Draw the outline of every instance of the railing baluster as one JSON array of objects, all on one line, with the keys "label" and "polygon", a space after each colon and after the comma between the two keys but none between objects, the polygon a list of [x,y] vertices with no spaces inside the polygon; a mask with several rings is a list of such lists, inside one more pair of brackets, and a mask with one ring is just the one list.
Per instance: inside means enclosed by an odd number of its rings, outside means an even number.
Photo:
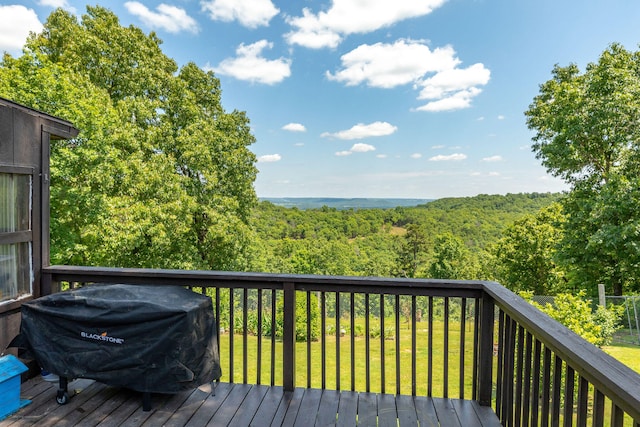
[{"label": "railing baluster", "polygon": [[[476,309],[479,311],[479,325],[476,326],[479,335],[478,340],[478,351],[475,357],[479,360],[477,364],[478,378],[477,392],[479,404],[487,407],[491,406],[492,401],[493,383],[493,350],[495,319],[495,307],[492,299],[485,295],[480,302],[482,306]],[[498,372],[501,370],[498,365]],[[499,398],[499,392],[496,397]]]},{"label": "railing baluster", "polygon": [[427,383],[427,396],[432,398],[433,394],[433,297],[429,295],[428,300],[428,350]]},{"label": "railing baluster", "polygon": [[401,370],[400,361],[400,295],[396,293],[395,298],[395,357],[395,362],[396,384],[396,394],[399,395],[400,393],[400,368]]},{"label": "railing baluster", "polygon": [[381,364],[381,393],[385,393],[385,385],[386,381],[385,374],[385,344],[384,319],[385,315],[384,306],[384,294],[380,294],[380,346],[381,358],[380,356]]},{"label": "railing baluster", "polygon": [[613,427],[623,427],[624,425],[624,419],[625,415],[624,411],[620,408],[613,402],[611,402],[611,417],[610,426]]},{"label": "railing baluster", "polygon": [[368,394],[370,391],[370,361],[371,357],[370,346],[370,314],[369,297],[369,293],[365,293],[365,357],[366,385],[365,389]]},{"label": "railing baluster", "polygon": [[516,337],[516,322],[510,317],[506,315],[505,322],[504,368],[503,381],[503,407],[502,412],[504,421],[506,426],[513,426],[514,414],[514,373]]},{"label": "railing baluster", "polygon": [[523,373],[524,369],[523,365],[524,353],[524,341],[525,329],[520,325],[518,325],[517,332],[516,378],[515,391],[514,414],[514,425],[517,427],[521,427],[522,423],[522,410],[523,388]]},{"label": "railing baluster", "polygon": [[312,326],[311,303],[311,292],[307,290],[306,295],[306,306],[307,338],[307,362],[306,360],[307,368],[307,388],[311,388],[311,375],[312,377],[311,368],[311,355],[312,351],[311,349],[312,335],[312,331],[311,326]]},{"label": "railing baluster", "polygon": [[530,417],[532,409],[532,404],[530,399],[532,374],[531,375],[532,367],[532,345],[533,338],[531,334],[527,332],[525,339],[525,346],[523,387],[523,394],[522,396],[523,400],[522,423],[522,427],[529,427]]},{"label": "railing baluster", "polygon": [[604,421],[605,397],[603,393],[594,387],[593,406],[593,412],[592,427],[601,427],[604,425]]},{"label": "railing baluster", "polygon": [[572,427],[573,425],[574,396],[575,394],[575,373],[574,369],[567,365],[565,376],[564,408],[564,420],[563,427]]},{"label": "railing baluster", "polygon": [[321,305],[320,303],[321,311],[321,372],[321,376],[322,390],[326,389],[326,381],[327,377],[326,366],[326,305],[326,296],[325,292],[320,292]]},{"label": "railing baluster", "polygon": [[[474,314],[473,340],[472,373],[472,400],[478,400],[478,377],[480,346],[479,348],[480,325],[480,314],[479,305],[480,299],[475,297],[473,306]],[[492,352],[492,348],[488,350]],[[491,344],[493,343],[493,338]]]},{"label": "railing baluster", "polygon": [[412,371],[411,380],[411,392],[412,396],[416,396],[416,380],[417,372],[416,355],[417,351],[416,340],[417,342],[416,333],[417,326],[416,309],[416,296],[412,294],[411,299],[411,332],[412,336],[411,343],[411,373]]},{"label": "railing baluster", "polygon": [[538,339],[534,339],[533,371],[532,378],[533,377],[531,399],[531,406],[532,410],[531,415],[531,426],[537,426],[540,414],[540,382],[542,371],[541,366],[542,348],[542,344]]},{"label": "railing baluster", "polygon": [[229,305],[230,303],[229,312],[229,369],[230,375],[229,382],[232,383],[234,382],[234,340],[235,325],[234,308],[234,288],[229,288]]},{"label": "railing baluster", "polygon": [[586,427],[587,425],[589,390],[589,383],[584,377],[580,376],[579,379],[578,393],[577,412],[577,427]]},{"label": "railing baluster", "polygon": [[220,311],[220,288],[216,288],[214,298],[215,296],[214,308],[215,306],[215,321],[217,322],[216,327],[216,338],[218,354],[219,355],[221,354],[220,349],[221,340],[220,333],[220,326],[221,322]]},{"label": "railing baluster", "polygon": [[448,399],[448,395],[449,359],[449,297],[444,297],[444,334],[443,338],[444,342],[443,357],[443,397]]},{"label": "railing baluster", "polygon": [[296,324],[295,320],[296,312],[296,297],[295,284],[290,282],[283,283],[284,295],[283,342],[283,356],[282,360],[283,366],[283,387],[285,391],[293,391],[295,388],[295,354],[296,332]]},{"label": "railing baluster", "polygon": [[540,422],[541,420],[541,427],[546,427],[549,425],[550,409],[551,374],[551,350],[546,346],[545,346],[543,358],[543,367],[542,390],[542,404]]},{"label": "railing baluster", "polygon": [[559,356],[555,355],[554,362],[554,372],[553,383],[551,423],[552,427],[559,427],[560,421],[561,393],[562,389],[562,372],[563,364],[562,360]]},{"label": "railing baluster", "polygon": [[354,308],[355,302],[355,295],[352,291],[350,294],[350,342],[351,372],[351,391],[355,391],[355,312]]},{"label": "railing baluster", "polygon": [[257,358],[257,364],[256,368],[257,380],[256,384],[261,386],[262,366],[262,349],[263,327],[263,296],[262,289],[258,289],[257,292]]},{"label": "railing baluster", "polygon": [[248,321],[248,290],[245,288],[243,288],[243,310],[242,317],[243,329],[242,327],[243,335],[242,341],[243,343],[243,384],[248,384],[248,348],[248,333],[247,329]]},{"label": "railing baluster", "polygon": [[271,366],[271,374],[270,385],[274,387],[275,381],[275,376],[276,342],[276,330],[277,326],[276,319],[276,291],[274,288],[271,293],[271,361],[270,359]]},{"label": "railing baluster", "polygon": [[459,372],[459,399],[464,399],[465,377],[465,344],[466,338],[465,334],[466,318],[466,298],[461,298],[460,319],[460,341],[459,345],[460,349]]},{"label": "railing baluster", "polygon": [[505,340],[505,313],[500,309],[498,317],[498,326],[497,361],[496,386],[496,414],[501,421],[504,421],[503,411],[504,389],[505,360],[504,356]]},{"label": "railing baluster", "polygon": [[336,390],[341,390],[340,379],[340,343],[341,339],[340,314],[340,293],[336,291],[335,296],[335,314],[336,318],[335,322],[336,324],[335,328],[336,340],[336,344],[335,348],[336,354]]}]

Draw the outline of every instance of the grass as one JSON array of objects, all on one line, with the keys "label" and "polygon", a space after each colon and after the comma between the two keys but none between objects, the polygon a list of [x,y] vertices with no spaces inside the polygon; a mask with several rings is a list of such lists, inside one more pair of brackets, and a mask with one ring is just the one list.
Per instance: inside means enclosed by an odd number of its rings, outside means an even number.
[{"label": "grass", "polygon": [[604,351],[612,356],[635,371],[640,374],[640,346],[631,345],[627,344],[616,345],[606,346],[602,348]]},{"label": "grass", "polygon": [[[416,329],[416,394],[428,395],[430,376],[433,396],[471,397],[473,366],[473,345],[472,324],[467,323],[464,336],[464,370],[462,394],[460,390],[460,322],[451,322],[449,326],[449,344],[445,360],[444,329],[442,322],[433,322],[432,371],[428,373],[428,323],[419,322]],[[322,341],[311,342],[311,350],[308,354],[306,341],[296,345],[296,386],[307,387],[309,377],[311,387],[321,388],[324,381],[325,388],[336,389],[339,381],[341,389],[367,391],[366,363],[366,340],[362,336],[354,337],[354,351],[352,356],[350,334],[339,338],[339,359],[337,348],[338,340],[335,335],[325,336],[324,380],[322,360]],[[384,381],[380,338],[370,338],[369,379],[369,391],[376,392],[396,393],[396,376],[399,376],[399,385],[401,394],[412,394],[412,365],[411,330],[407,324],[402,324],[399,331],[399,372],[396,371],[396,340],[384,340]],[[250,335],[247,339],[247,359],[246,374],[248,382],[257,382],[257,370],[258,338]],[[243,381],[245,374],[242,361],[243,342],[241,335],[234,335],[233,381]],[[271,340],[264,336],[262,343],[261,384],[270,384]],[[223,369],[223,381],[230,379],[231,362],[229,349],[231,336],[221,335],[221,358]],[[275,384],[282,383],[282,342],[276,342]],[[395,326],[389,319],[385,327],[387,333],[396,334]],[[446,378],[444,366],[446,362],[448,366]],[[308,367],[312,375],[307,377]]]}]

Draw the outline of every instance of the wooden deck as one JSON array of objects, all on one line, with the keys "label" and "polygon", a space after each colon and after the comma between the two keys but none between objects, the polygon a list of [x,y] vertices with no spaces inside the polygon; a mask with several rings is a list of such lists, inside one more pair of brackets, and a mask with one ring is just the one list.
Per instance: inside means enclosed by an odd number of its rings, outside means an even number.
[{"label": "wooden deck", "polygon": [[141,394],[124,389],[113,388],[90,380],[77,380],[69,384],[69,392],[75,394],[67,405],[58,405],[56,399],[57,383],[48,383],[38,377],[22,384],[21,397],[33,402],[0,423],[0,427],[33,425],[42,426],[195,426],[305,426],[412,426],[449,427],[500,426],[499,421],[492,409],[480,406],[473,401],[326,390],[298,388],[292,392],[286,392],[280,387],[218,383],[213,394],[211,384],[173,395],[152,395],[152,411],[142,411]]}]

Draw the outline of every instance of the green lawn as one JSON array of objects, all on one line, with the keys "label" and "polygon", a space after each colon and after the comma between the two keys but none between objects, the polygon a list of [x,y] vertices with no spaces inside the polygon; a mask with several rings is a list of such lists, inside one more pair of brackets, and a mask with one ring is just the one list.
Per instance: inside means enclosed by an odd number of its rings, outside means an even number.
[{"label": "green lawn", "polygon": [[636,346],[627,344],[621,344],[623,345],[607,346],[603,347],[604,351],[617,359],[637,372],[640,373],[640,346]]},{"label": "green lawn", "polygon": [[[353,359],[354,389],[362,391],[366,390],[366,376],[365,337],[359,336],[354,338],[355,354],[351,354],[351,338],[348,334],[340,338],[339,369],[337,367],[337,341],[335,335],[327,336],[325,343],[325,388],[336,388],[339,379],[341,389],[351,389]],[[449,344],[445,359],[444,330],[442,322],[434,322],[433,332],[431,385],[434,396],[448,395],[452,397],[460,397],[460,336],[460,322],[451,322],[449,328]],[[311,350],[309,359],[306,343],[298,343],[296,349],[296,386],[307,387],[307,379],[308,359],[311,371],[311,386],[319,389],[322,385],[322,342],[311,342]],[[427,369],[428,363],[428,324],[419,322],[416,331],[416,390],[419,395],[427,395],[430,374]],[[402,394],[411,394],[412,361],[411,332],[407,324],[402,324],[399,331],[400,341],[398,357],[400,366],[399,373]],[[371,392],[380,392],[383,388],[381,342],[379,338],[370,338],[369,379]],[[384,340],[384,388],[387,393],[396,393],[396,346],[394,340]],[[473,344],[472,325],[468,321],[465,328],[465,336],[463,389],[465,397],[470,398],[471,393],[473,366]],[[248,336],[247,341],[247,382],[257,382],[257,336]],[[243,343],[241,335],[234,335],[234,349],[233,380],[237,382],[242,381],[244,376],[242,358]],[[261,384],[270,384],[271,342],[266,336],[262,338]],[[230,336],[226,334],[221,336],[221,362],[223,370],[223,381],[229,381]],[[275,371],[276,383],[282,383],[282,342],[276,342]],[[388,333],[396,334],[394,324],[390,322],[391,328],[384,327]],[[446,379],[448,386],[445,394],[445,360],[448,364]]]}]

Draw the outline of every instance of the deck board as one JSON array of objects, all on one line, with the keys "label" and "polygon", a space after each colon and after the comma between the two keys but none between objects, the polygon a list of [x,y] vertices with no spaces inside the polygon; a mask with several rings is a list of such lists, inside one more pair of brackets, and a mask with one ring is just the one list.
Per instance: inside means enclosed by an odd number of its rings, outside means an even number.
[{"label": "deck board", "polygon": [[205,386],[171,395],[153,394],[151,411],[143,412],[141,393],[84,380],[70,383],[70,392],[77,392],[66,405],[58,405],[55,399],[58,386],[36,378],[22,385],[20,397],[31,399],[32,403],[1,422],[0,427],[19,427],[33,425],[124,427],[155,426],[161,425],[172,426],[282,426],[322,427],[335,426],[383,426],[387,425],[441,427],[499,427],[499,420],[491,408],[483,407],[474,401],[385,394],[299,388],[291,392],[279,387],[222,383]]}]

